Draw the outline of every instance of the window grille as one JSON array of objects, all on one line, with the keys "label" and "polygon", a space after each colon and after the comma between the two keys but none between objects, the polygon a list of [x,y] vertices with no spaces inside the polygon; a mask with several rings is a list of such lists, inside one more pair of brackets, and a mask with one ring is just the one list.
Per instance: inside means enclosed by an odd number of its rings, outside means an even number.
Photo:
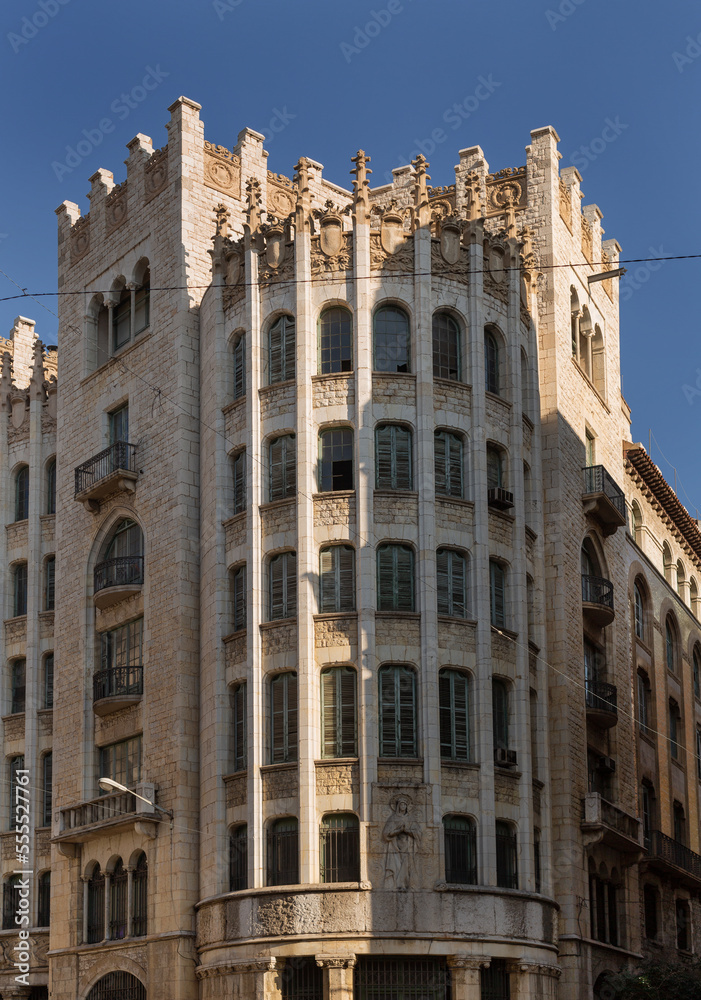
[{"label": "window grille", "polygon": [[45,582],[44,605],[44,610],[49,611],[54,610],[55,604],[55,557],[51,556],[45,561]]},{"label": "window grille", "polygon": [[375,436],[376,458],[376,468],[375,487],[379,490],[412,490],[412,435],[410,429],[398,425],[386,424],[377,428]]},{"label": "window grille", "polygon": [[461,498],[464,496],[463,477],[463,443],[460,437],[447,431],[436,431],[434,435],[435,490],[437,495],[449,496]]},{"label": "window grille", "polygon": [[380,372],[410,372],[410,339],[408,318],[404,312],[396,307],[389,306],[378,309],[373,318],[373,334],[374,370]]},{"label": "window grille", "polygon": [[270,763],[283,763],[297,760],[298,752],[297,744],[298,740],[297,672],[288,672],[274,676],[270,683],[270,732],[271,736]]},{"label": "window grille", "polygon": [[11,758],[9,762],[10,772],[10,778],[9,793],[10,797],[9,808],[9,829],[12,830],[16,829],[16,811],[15,807],[16,803],[18,783],[18,772],[24,770],[24,755],[18,755]]},{"label": "window grille", "polygon": [[96,943],[102,941],[105,936],[104,918],[105,890],[105,877],[98,864],[88,882],[87,901],[88,908],[87,931],[87,943]]},{"label": "window grille", "polygon": [[296,818],[285,818],[273,822],[268,829],[267,848],[267,882],[268,886],[299,884],[299,850],[298,823]]},{"label": "window grille", "polygon": [[450,973],[444,960],[429,958],[414,959],[410,958],[381,958],[359,957],[354,972],[354,1000],[450,1000]]},{"label": "window grille", "polygon": [[342,667],[336,667],[324,671],[321,676],[322,696],[322,758],[354,757],[357,755],[357,739],[356,674],[354,670]]},{"label": "window grille", "polygon": [[52,818],[52,753],[50,752],[43,756],[43,785],[42,808],[42,822],[45,827],[51,826]]},{"label": "window grille", "polygon": [[12,662],[11,667],[11,715],[25,712],[26,694],[26,659],[19,659]]},{"label": "window grille", "polygon": [[282,1000],[323,1000],[324,996],[323,979],[323,969],[317,965],[314,958],[300,958],[295,957],[285,959],[279,974]]},{"label": "window grille", "polygon": [[507,822],[497,820],[496,825],[497,884],[501,888],[518,889],[517,854],[517,841],[516,830]]},{"label": "window grille", "polygon": [[15,480],[15,521],[23,520],[28,518],[29,492],[29,470],[28,466],[22,466],[17,472]]},{"label": "window grille", "polygon": [[269,448],[269,501],[274,501],[294,497],[296,493],[296,435],[286,435],[277,438],[272,441]]},{"label": "window grille", "polygon": [[128,874],[123,865],[121,858],[119,858],[111,874],[109,885],[109,936],[111,940],[119,940],[127,936],[127,900]]},{"label": "window grille", "polygon": [[335,545],[320,550],[320,612],[349,612],[355,610],[355,552],[351,546]]},{"label": "window grille", "polygon": [[147,935],[147,907],[148,865],[146,855],[142,852],[139,857],[132,876],[133,890],[132,932],[135,937]]},{"label": "window grille", "polygon": [[233,626],[234,631],[238,631],[247,627],[247,596],[246,589],[247,585],[246,576],[246,567],[244,564],[233,571],[232,578]]},{"label": "window grille", "polygon": [[459,553],[449,549],[439,549],[436,554],[437,590],[437,611],[439,615],[463,618],[467,617],[467,583],[466,560],[464,556]]},{"label": "window grille", "polygon": [[460,330],[458,324],[449,314],[440,312],[434,315],[432,323],[433,363],[433,370],[434,378],[442,378],[452,380],[460,380],[461,376],[460,367]]},{"label": "window grille", "polygon": [[230,873],[230,891],[238,891],[248,888],[248,838],[247,825],[243,824],[233,829],[230,834],[229,847]]},{"label": "window grille", "polygon": [[16,565],[14,569],[14,578],[13,613],[14,617],[27,615],[27,563],[23,562]]},{"label": "window grille", "polygon": [[246,356],[245,335],[241,335],[238,339],[233,350],[233,399],[238,400],[246,395],[246,368],[245,364]]},{"label": "window grille", "polygon": [[353,490],[353,433],[351,429],[345,428],[336,428],[321,432],[319,436],[319,451],[318,486],[319,492],[327,492]]},{"label": "window grille", "polygon": [[100,748],[99,757],[99,777],[108,777],[133,789],[141,780],[142,744],[142,737],[138,736]]},{"label": "window grille", "polygon": [[337,814],[324,817],[321,825],[320,842],[321,882],[356,882],[360,880],[360,857],[359,826],[357,817],[351,814]]},{"label": "window grille", "polygon": [[498,628],[504,628],[506,623],[505,608],[505,572],[502,566],[494,560],[490,560],[490,604],[491,624]]},{"label": "window grille", "polygon": [[396,544],[384,544],[377,548],[377,611],[414,611],[414,554],[412,549],[407,546]]},{"label": "window grille", "polygon": [[405,666],[389,666],[381,668],[379,675],[380,695],[380,757],[408,757],[413,758],[417,756],[416,711],[416,688],[414,671]]},{"label": "window grille", "polygon": [[321,374],[348,372],[352,371],[352,322],[350,313],[344,309],[335,307],[325,311],[320,318],[319,369]]},{"label": "window grille", "polygon": [[142,983],[129,973],[122,971],[116,971],[107,974],[98,981],[88,994],[87,1000],[146,1000],[146,988]]},{"label": "window grille", "polygon": [[500,959],[492,959],[489,966],[481,970],[481,1000],[510,1000],[510,976],[507,970],[505,961]]},{"label": "window grille", "polygon": [[467,675],[454,670],[444,669],[439,672],[439,712],[441,757],[445,759],[466,761],[470,760],[469,697],[469,679]]},{"label": "window grille", "polygon": [[486,332],[484,340],[485,362],[485,391],[498,395],[500,390],[499,367],[499,348],[496,339],[493,334]]},{"label": "window grille", "polygon": [[57,468],[55,459],[50,461],[47,467],[47,495],[46,512],[48,515],[55,514],[56,510],[56,472]]},{"label": "window grille", "polygon": [[233,486],[233,515],[243,512],[246,508],[246,455],[245,451],[240,451],[233,459],[232,464]]},{"label": "window grille", "polygon": [[233,725],[233,749],[234,755],[233,766],[234,772],[243,771],[247,766],[247,685],[245,681],[235,687],[232,693]]},{"label": "window grille", "polygon": [[269,569],[269,621],[295,617],[297,613],[297,593],[296,552],[284,552],[270,560]]},{"label": "window grille", "polygon": [[2,926],[4,930],[12,929],[16,929],[15,917],[19,909],[20,895],[19,897],[21,875],[14,875],[5,880],[3,887],[3,917]]},{"label": "window grille", "polygon": [[38,912],[37,923],[39,927],[48,927],[50,924],[50,906],[51,884],[51,872],[45,872],[39,877],[38,890]]},{"label": "window grille", "polygon": [[269,364],[270,384],[295,379],[295,353],[296,349],[295,336],[295,319],[287,314],[279,318],[270,329],[269,338]]},{"label": "window grille", "polygon": [[477,884],[477,859],[476,828],[473,820],[467,817],[459,816],[446,816],[443,821],[444,825],[445,860],[445,879],[447,883],[460,884]]}]

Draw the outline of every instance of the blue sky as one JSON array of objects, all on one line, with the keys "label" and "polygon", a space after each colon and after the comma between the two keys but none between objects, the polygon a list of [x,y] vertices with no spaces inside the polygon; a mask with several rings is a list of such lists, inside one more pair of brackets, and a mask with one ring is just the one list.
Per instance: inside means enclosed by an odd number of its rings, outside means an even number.
[{"label": "blue sky", "polygon": [[[117,183],[125,178],[126,143],[139,131],[151,136],[156,147],[166,143],[167,106],[181,93],[201,103],[207,139],[232,147],[244,124],[268,134],[269,168],[289,175],[300,154],[323,162],[328,179],[349,186],[350,157],[361,146],[372,156],[373,184],[421,148],[429,158],[432,184],[451,184],[459,148],[480,144],[492,170],[523,164],[530,130],[550,123],[561,136],[562,165],[578,166],[586,202],[600,205],[607,238],[617,238],[627,259],[701,253],[697,186],[701,151],[698,110],[701,87],[701,6],[690,0],[516,0],[296,0],[123,0],[118,4],[89,0],[5,0],[0,11],[0,81],[2,85],[4,154],[1,161],[0,268],[31,292],[56,289],[56,207],[66,198],[87,209],[88,178],[99,166],[113,170]],[[680,498],[692,511],[701,505],[701,469],[697,447],[689,447],[701,424],[701,346],[692,292],[701,274],[701,259],[631,266],[622,284],[621,327],[624,395],[633,409],[633,437],[647,444],[649,427],[654,435],[652,455],[672,484],[675,475],[661,454],[678,468]],[[5,334],[18,313],[35,318],[41,338],[55,344],[57,321],[36,302],[0,302],[0,333]],[[19,291],[0,274],[0,297]],[[41,300],[55,311],[56,298]]]}]

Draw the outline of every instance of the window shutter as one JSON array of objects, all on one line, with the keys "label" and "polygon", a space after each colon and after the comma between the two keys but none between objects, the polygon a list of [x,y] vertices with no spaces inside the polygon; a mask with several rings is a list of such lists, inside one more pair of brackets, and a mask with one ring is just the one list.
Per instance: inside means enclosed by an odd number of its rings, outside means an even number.
[{"label": "window shutter", "polygon": [[329,612],[333,612],[337,610],[336,601],[337,596],[336,591],[336,579],[334,561],[335,548],[328,548],[321,551],[320,556],[320,610],[322,613]]},{"label": "window shutter", "polygon": [[234,348],[233,356],[234,370],[234,388],[233,395],[234,401],[246,395],[245,346],[245,337],[241,336],[238,340]]},{"label": "window shutter", "polygon": [[416,757],[416,742],[415,693],[414,673],[404,668],[399,668],[398,673],[399,756],[404,757]]},{"label": "window shutter", "polygon": [[376,489],[392,489],[392,427],[385,425],[377,429],[376,434]]},{"label": "window shutter", "polygon": [[437,613],[440,615],[451,615],[450,590],[450,561],[451,553],[446,550],[438,550],[436,558],[437,590]]},{"label": "window shutter", "polygon": [[234,514],[237,514],[245,510],[246,504],[246,486],[245,463],[245,451],[241,451],[234,459],[233,464],[233,495]]},{"label": "window shutter", "polygon": [[452,674],[447,671],[441,671],[439,675],[439,719],[441,756],[446,759],[452,759],[454,755],[452,699]]},{"label": "window shutter", "polygon": [[402,611],[414,611],[414,583],[413,574],[414,566],[412,549],[402,546],[394,546],[395,566],[396,609]]},{"label": "window shutter", "polygon": [[356,676],[355,671],[343,668],[338,672],[338,700],[340,704],[340,739],[337,746],[341,757],[353,757],[357,755],[356,731],[357,726],[356,713]]},{"label": "window shutter", "polygon": [[236,687],[233,697],[234,727],[234,772],[243,770],[247,767],[246,710],[246,683],[243,682]]},{"label": "window shutter", "polygon": [[408,429],[401,427],[393,428],[395,440],[395,475],[394,488],[400,490],[412,490],[411,444],[411,433]]},{"label": "window shutter", "polygon": [[398,722],[395,692],[395,668],[385,668],[380,674],[380,757],[394,757],[398,755],[397,726]]}]

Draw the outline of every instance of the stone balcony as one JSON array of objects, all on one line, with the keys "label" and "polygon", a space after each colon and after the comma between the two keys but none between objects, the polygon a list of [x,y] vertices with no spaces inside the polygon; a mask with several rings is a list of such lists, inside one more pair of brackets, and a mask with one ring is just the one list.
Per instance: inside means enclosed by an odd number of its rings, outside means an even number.
[{"label": "stone balcony", "polygon": [[582,801],[583,816],[580,828],[585,835],[586,846],[600,842],[624,853],[634,855],[642,857],[641,824],[639,819],[606,800],[598,792],[590,792]]}]

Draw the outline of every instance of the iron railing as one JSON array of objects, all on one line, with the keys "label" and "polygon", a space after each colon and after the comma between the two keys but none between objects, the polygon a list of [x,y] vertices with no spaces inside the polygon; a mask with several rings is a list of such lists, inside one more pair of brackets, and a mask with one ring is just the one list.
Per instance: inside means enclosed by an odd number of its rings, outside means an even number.
[{"label": "iron railing", "polygon": [[649,857],[659,859],[685,871],[690,874],[696,879],[701,881],[701,857],[684,845],[657,830],[652,830],[645,842]]},{"label": "iron railing", "polygon": [[617,687],[609,683],[605,682],[589,681],[586,682],[586,708],[591,711],[608,712],[617,715]]},{"label": "iron railing", "polygon": [[61,829],[65,831],[79,828],[112,819],[120,816],[132,814],[136,811],[137,800],[131,792],[119,792],[102,796],[61,810]]},{"label": "iron railing", "polygon": [[360,862],[359,833],[358,829],[331,829],[321,830],[321,882],[356,882],[360,880]]},{"label": "iron railing", "polygon": [[602,464],[583,468],[584,482],[584,495],[603,493],[624,519],[626,515],[625,496],[621,489]]},{"label": "iron railing", "polygon": [[613,585],[611,581],[595,576],[582,575],[582,601],[608,608],[612,611],[614,607],[613,592]]},{"label": "iron railing", "polygon": [[354,972],[354,1000],[450,1000],[450,972],[445,961],[437,958],[373,958],[359,957]]},{"label": "iron railing", "polygon": [[96,565],[94,572],[94,594],[108,587],[120,586],[137,585],[143,584],[143,556],[126,556],[107,560]]},{"label": "iron railing", "polygon": [[120,696],[140,696],[143,692],[143,666],[126,666],[109,668],[95,673],[93,677],[93,701],[96,702],[104,698]]},{"label": "iron railing", "polygon": [[125,470],[136,473],[136,450],[137,446],[123,441],[117,441],[75,469],[75,491],[76,495],[94,486],[103,479],[119,470]]}]

